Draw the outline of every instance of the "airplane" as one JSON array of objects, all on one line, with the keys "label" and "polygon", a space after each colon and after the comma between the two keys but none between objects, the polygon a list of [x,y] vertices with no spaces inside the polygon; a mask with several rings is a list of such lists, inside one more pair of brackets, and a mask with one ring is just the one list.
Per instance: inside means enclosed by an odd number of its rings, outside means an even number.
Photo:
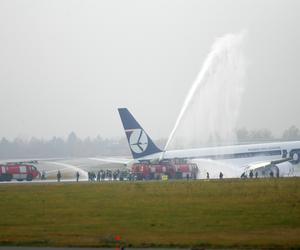
[{"label": "airplane", "polygon": [[300,141],[280,142],[265,143],[259,144],[237,145],[199,148],[176,150],[170,150],[164,151],[157,147],[153,141],[142,127],[136,120],[127,108],[119,108],[118,110],[132,155],[133,159],[123,159],[119,158],[115,159],[109,159],[89,158],[95,160],[121,163],[128,165],[137,162],[156,162],[163,158],[164,161],[172,160],[176,159],[189,161],[197,164],[200,171],[197,178],[206,178],[207,171],[213,179],[217,177],[221,171],[224,175],[224,178],[240,177],[242,175],[248,175],[252,171],[258,172],[260,176],[267,176],[271,171],[280,173],[280,176],[293,176],[295,172],[295,167],[300,163]]}]

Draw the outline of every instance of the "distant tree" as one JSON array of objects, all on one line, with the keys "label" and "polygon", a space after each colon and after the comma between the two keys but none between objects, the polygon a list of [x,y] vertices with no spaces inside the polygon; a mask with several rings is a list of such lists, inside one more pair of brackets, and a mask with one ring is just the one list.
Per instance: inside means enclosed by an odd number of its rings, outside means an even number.
[{"label": "distant tree", "polygon": [[125,137],[114,139],[104,139],[98,135],[96,138],[87,138],[83,140],[77,137],[75,133],[73,132],[69,134],[66,140],[58,137],[54,137],[49,140],[45,140],[32,137],[29,141],[18,138],[10,141],[3,137],[0,141],[0,158],[3,159],[30,158],[34,159],[35,158],[60,157],[88,157],[100,155],[107,156],[126,155],[130,155],[130,152],[127,141]]},{"label": "distant tree", "polygon": [[26,157],[27,153],[26,155],[26,145],[27,143],[20,138],[18,137],[19,138],[15,138],[12,143],[12,151],[11,153],[14,158],[14,155],[18,155],[18,157],[22,158]]},{"label": "distant tree", "polygon": [[241,129],[237,129],[236,133],[238,141],[250,142],[253,141],[268,141],[274,139],[274,138],[271,131],[267,129],[248,130],[249,129],[243,128],[239,128]]},{"label": "distant tree", "polygon": [[239,128],[241,129],[237,129],[236,134],[238,141],[248,141],[250,139],[249,136],[249,131],[245,128]]},{"label": "distant tree", "polygon": [[70,145],[75,145],[77,143],[78,139],[75,133],[73,132],[71,132],[68,136],[67,143]]},{"label": "distant tree", "polygon": [[250,132],[250,136],[251,140],[259,141],[264,140],[272,140],[273,138],[272,132],[270,130],[266,129],[261,129],[257,130],[253,130]]},{"label": "distant tree", "polygon": [[293,140],[300,139],[300,130],[294,125],[284,131],[282,137],[282,139],[287,140]]},{"label": "distant tree", "polygon": [[48,156],[53,157],[59,157],[66,156],[67,154],[67,149],[65,141],[62,139],[57,137],[53,137],[50,141],[47,142],[47,147],[50,155]]},{"label": "distant tree", "polygon": [[43,157],[45,153],[45,152],[49,150],[47,147],[47,142],[46,144],[43,140],[32,137],[28,143],[24,145],[24,150],[25,150],[24,154],[27,155],[24,157]]},{"label": "distant tree", "polygon": [[74,132],[71,132],[68,137],[67,142],[68,155],[73,157],[74,156],[78,155],[79,151],[80,153],[79,147],[80,141]]},{"label": "distant tree", "polygon": [[11,154],[11,144],[4,136],[1,140],[0,145],[0,156],[2,159],[5,158],[9,158]]}]

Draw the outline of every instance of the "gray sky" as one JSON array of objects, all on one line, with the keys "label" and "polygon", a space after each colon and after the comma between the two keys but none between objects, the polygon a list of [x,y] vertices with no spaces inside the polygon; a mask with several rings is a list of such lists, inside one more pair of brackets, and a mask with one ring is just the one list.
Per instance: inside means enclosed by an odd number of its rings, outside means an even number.
[{"label": "gray sky", "polygon": [[104,137],[114,137],[123,136],[123,132],[116,108],[121,107],[128,107],[138,119],[143,126],[154,138],[167,137],[172,129],[185,97],[215,39],[228,33],[244,30],[248,32],[245,47],[246,58],[248,63],[247,74],[247,88],[242,104],[239,125],[251,128],[269,128],[276,134],[293,124],[300,127],[300,116],[298,110],[300,106],[300,71],[299,67],[300,55],[300,1],[226,0],[181,1],[171,0],[124,1],[120,0],[98,1],[44,0],[28,1],[0,0],[0,87],[1,91],[0,108],[1,117],[0,136],[11,138],[18,136],[29,137],[34,136],[48,138],[54,135],[65,136],[71,131],[75,131],[80,137],[100,135]]}]

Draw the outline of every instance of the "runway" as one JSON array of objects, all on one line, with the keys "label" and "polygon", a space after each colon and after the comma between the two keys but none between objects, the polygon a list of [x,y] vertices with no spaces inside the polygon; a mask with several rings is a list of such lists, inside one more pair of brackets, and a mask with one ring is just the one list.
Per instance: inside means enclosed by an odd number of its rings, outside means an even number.
[{"label": "runway", "polygon": [[[46,180],[35,179],[31,181],[25,181],[27,180],[19,181],[15,180],[9,181],[0,181],[0,185],[6,185],[8,184],[13,185],[22,184],[26,185],[31,184],[38,184],[57,183],[57,172],[60,171],[62,175],[60,183],[76,183],[76,172],[78,171],[80,174],[79,183],[88,182],[88,172],[94,172],[96,173],[101,170],[108,170],[125,169],[124,164],[118,163],[101,162],[94,160],[91,158],[69,158],[59,159],[39,159],[38,162],[32,165],[36,166],[40,173],[45,170],[46,174]],[[300,176],[300,164],[295,166],[294,173],[291,177],[296,176]],[[15,159],[8,160],[1,160],[0,163],[11,162],[16,162],[25,161],[27,160]],[[106,179],[105,182],[112,181],[111,179]]]},{"label": "runway", "polygon": [[[95,248],[61,248],[45,247],[0,247],[0,249],[7,250],[95,250]],[[103,250],[107,250],[116,249],[114,248],[96,248],[99,249]]]},{"label": "runway", "polygon": [[[0,250],[39,250],[96,250],[94,249],[103,250],[110,250],[114,249],[115,250],[119,248],[63,248],[47,247],[1,247],[0,245]],[[185,250],[189,250],[189,248],[183,249],[185,248],[123,248],[126,250],[165,250],[176,249]],[[122,250],[121,249],[121,248],[118,249]]]}]

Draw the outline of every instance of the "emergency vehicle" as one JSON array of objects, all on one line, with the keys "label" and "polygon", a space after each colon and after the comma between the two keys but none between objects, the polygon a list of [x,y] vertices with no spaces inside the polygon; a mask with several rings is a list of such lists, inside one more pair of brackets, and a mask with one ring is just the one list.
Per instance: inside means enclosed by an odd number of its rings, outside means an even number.
[{"label": "emergency vehicle", "polygon": [[28,164],[12,163],[8,163],[6,164],[0,164],[0,181],[10,181],[13,179],[20,181],[26,180],[27,181],[31,181],[36,178],[40,176],[40,173],[34,165]]},{"label": "emergency vehicle", "polygon": [[189,178],[196,179],[198,172],[198,166],[194,163],[190,163],[183,161],[180,162],[176,161],[164,161],[159,163],[143,162],[133,164],[131,170],[134,177],[138,180],[151,180],[155,179],[160,180],[164,175],[168,176],[168,179],[178,179]]}]

